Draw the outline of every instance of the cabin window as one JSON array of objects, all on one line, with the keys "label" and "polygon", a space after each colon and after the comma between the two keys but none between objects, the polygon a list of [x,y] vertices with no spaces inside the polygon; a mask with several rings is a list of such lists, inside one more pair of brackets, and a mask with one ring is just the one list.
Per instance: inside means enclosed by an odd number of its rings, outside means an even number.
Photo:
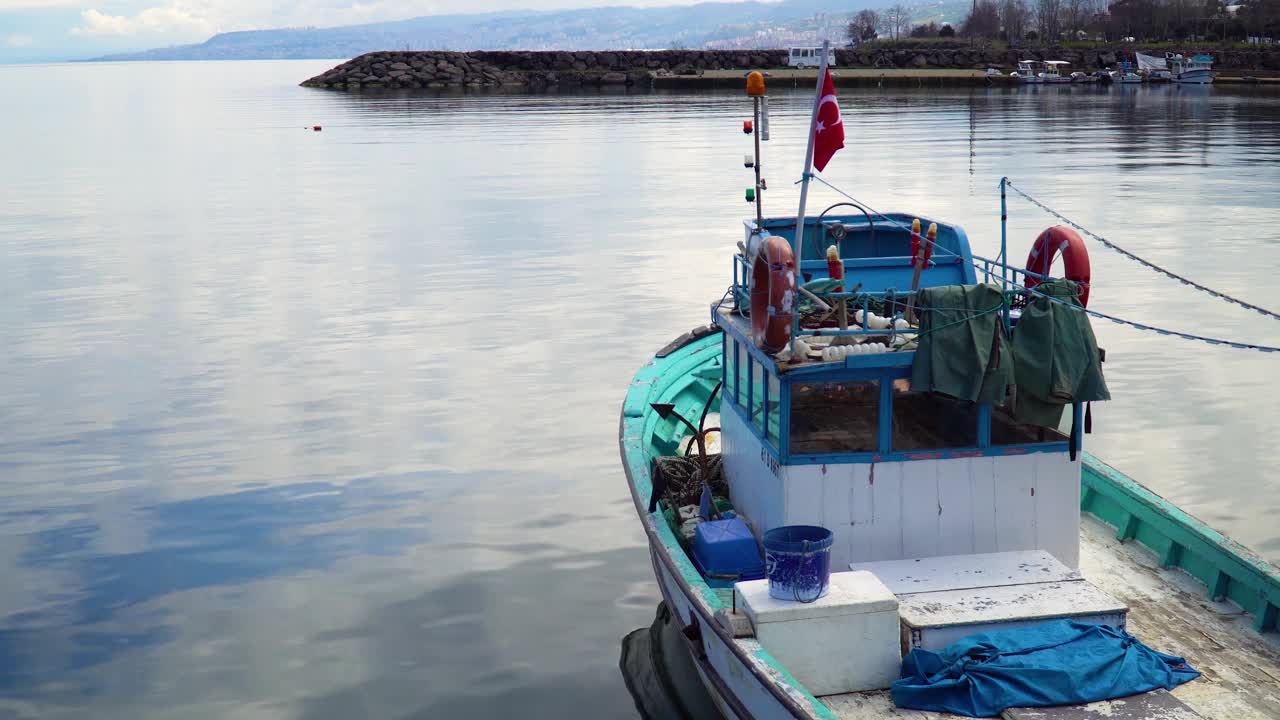
[{"label": "cabin window", "polygon": [[737,379],[734,396],[736,404],[740,407],[747,407],[749,398],[749,374],[752,361],[750,353],[740,341],[735,343],[735,351],[737,355],[736,371]]},{"label": "cabin window", "polygon": [[868,380],[853,382],[812,383],[797,383],[791,388],[790,452],[798,454],[874,452],[878,450],[879,428],[880,385],[878,381]]},{"label": "cabin window", "polygon": [[738,361],[737,344],[726,332],[724,336],[724,347],[723,364],[724,368],[723,385],[721,391],[721,398],[723,402],[726,398],[730,402],[737,402],[737,365]]},{"label": "cabin window", "polygon": [[978,404],[934,393],[909,391],[907,379],[894,381],[892,413],[892,450],[897,451],[920,451],[936,449],[973,448],[978,446]]},{"label": "cabin window", "polygon": [[753,361],[751,369],[751,397],[748,409],[751,423],[758,433],[763,434],[764,430],[763,424],[764,418],[764,399],[766,388],[764,367],[759,363]]},{"label": "cabin window", "polygon": [[[1067,435],[1054,428],[1050,428],[1018,422],[1014,416],[1011,403],[1001,406],[993,406],[991,416],[991,445],[1015,445],[1054,442],[1067,442],[1069,439]],[[1070,422],[1070,405],[1064,415]]]},{"label": "cabin window", "polygon": [[781,402],[781,392],[779,380],[775,375],[769,374],[767,378],[767,430],[766,435],[769,442],[776,448],[780,446]]},{"label": "cabin window", "polygon": [[737,402],[737,342],[728,333],[724,333],[724,385],[721,389],[721,400],[727,397],[729,402]]}]

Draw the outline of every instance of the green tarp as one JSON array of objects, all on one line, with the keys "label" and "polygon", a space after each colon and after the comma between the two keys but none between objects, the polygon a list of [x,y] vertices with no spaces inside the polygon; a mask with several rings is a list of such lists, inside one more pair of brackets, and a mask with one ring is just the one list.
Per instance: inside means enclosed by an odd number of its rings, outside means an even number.
[{"label": "green tarp", "polygon": [[1096,340],[1087,314],[1079,310],[1076,284],[1068,280],[1056,280],[1037,285],[1036,292],[1067,301],[1059,303],[1037,294],[1023,311],[1013,334],[1014,371],[1017,385],[1015,415],[1019,421],[1054,428],[1059,424],[1064,406],[1075,403],[1111,399],[1103,376]]},{"label": "green tarp", "polygon": [[1058,426],[1064,405],[1110,398],[1101,370],[1099,354],[1088,316],[1075,305],[1076,285],[1069,280],[1050,281],[1037,287],[1038,292],[1068,301],[1058,302],[1036,295],[1023,311],[1010,341],[1002,321],[1002,296],[999,287],[989,284],[925,288],[919,292],[920,334],[911,379],[912,391],[931,391],[968,401],[1005,405],[1010,387],[1016,386],[1014,415],[1021,422],[1048,427]]},{"label": "green tarp", "polygon": [[920,290],[917,299],[920,316],[920,339],[913,364],[911,386],[913,391],[931,391],[974,402],[1004,404],[1008,388],[1014,381],[1012,357],[1002,318],[1002,295],[999,287],[989,284],[932,287]]}]

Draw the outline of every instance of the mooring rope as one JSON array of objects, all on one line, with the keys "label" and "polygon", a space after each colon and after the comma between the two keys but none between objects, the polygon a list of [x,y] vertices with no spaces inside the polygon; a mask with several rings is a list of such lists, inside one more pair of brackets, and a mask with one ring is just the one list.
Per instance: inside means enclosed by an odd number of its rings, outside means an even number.
[{"label": "mooring rope", "polygon": [[1280,314],[1200,284],[1160,266],[1133,253],[1117,245],[1113,242],[1086,229],[1015,186],[1011,180],[1004,178],[1006,186],[1022,197],[1071,227],[1101,243],[1105,246],[1146,267],[1226,302],[1232,303],[1280,321]]},{"label": "mooring rope", "polygon": [[1192,334],[1137,322],[1082,307],[1077,304],[1040,292],[1034,289],[1027,289],[1030,293],[1084,312],[1091,315],[1119,324],[1128,326],[1141,330],[1154,332],[1158,334],[1178,337],[1184,339],[1240,349],[1252,350],[1269,353],[1280,352],[1280,347],[1241,342]]},{"label": "mooring rope", "polygon": [[[1280,320],[1280,314],[1230,296],[1199,284],[1165,269],[1138,256],[1091,232],[1013,186],[1012,180],[1005,178],[1006,185],[1023,197],[1060,220],[1122,254],[1150,268],[1221,299]],[[1280,347],[1235,341],[1192,334],[1129,320],[1090,309],[1029,289],[1030,293],[1082,310],[1090,315],[1137,329],[1208,344],[1269,353],[1280,352]],[[910,231],[908,226],[893,219],[828,182],[816,174],[810,174],[810,178],[816,180],[847,199],[862,205],[870,212],[879,216],[892,225]],[[956,257],[960,256],[935,243],[935,251]],[[971,261],[978,270],[984,270],[978,262]]]}]

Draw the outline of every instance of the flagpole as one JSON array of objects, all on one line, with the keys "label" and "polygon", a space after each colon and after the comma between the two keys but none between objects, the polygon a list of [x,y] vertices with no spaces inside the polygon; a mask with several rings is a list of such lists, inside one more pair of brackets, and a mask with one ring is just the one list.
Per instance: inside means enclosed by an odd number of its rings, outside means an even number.
[{"label": "flagpole", "polygon": [[808,127],[809,131],[802,178],[795,236],[797,270],[799,274],[803,255],[804,223],[808,189],[812,166],[816,133],[815,131],[825,76],[828,68],[829,41],[824,39],[820,64],[817,76],[811,119]]}]

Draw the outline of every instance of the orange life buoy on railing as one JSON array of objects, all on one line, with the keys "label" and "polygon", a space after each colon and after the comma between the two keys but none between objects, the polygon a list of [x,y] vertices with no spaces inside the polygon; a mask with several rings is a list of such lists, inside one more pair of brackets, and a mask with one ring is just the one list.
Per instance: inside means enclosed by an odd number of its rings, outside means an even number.
[{"label": "orange life buoy on railing", "polygon": [[790,342],[796,290],[796,266],[790,245],[787,240],[779,236],[769,236],[764,239],[753,263],[750,299],[750,309],[753,340],[758,347],[770,354],[780,351]]},{"label": "orange life buoy on railing", "polygon": [[[1064,277],[1077,283],[1080,303],[1083,307],[1088,305],[1091,273],[1089,256],[1083,240],[1074,230],[1064,226],[1053,226],[1042,232],[1037,238],[1030,251],[1026,265],[1026,270],[1048,276],[1055,256],[1061,251],[1065,266]],[[1024,282],[1025,288],[1033,288],[1042,281],[1038,278],[1027,275]]]}]

